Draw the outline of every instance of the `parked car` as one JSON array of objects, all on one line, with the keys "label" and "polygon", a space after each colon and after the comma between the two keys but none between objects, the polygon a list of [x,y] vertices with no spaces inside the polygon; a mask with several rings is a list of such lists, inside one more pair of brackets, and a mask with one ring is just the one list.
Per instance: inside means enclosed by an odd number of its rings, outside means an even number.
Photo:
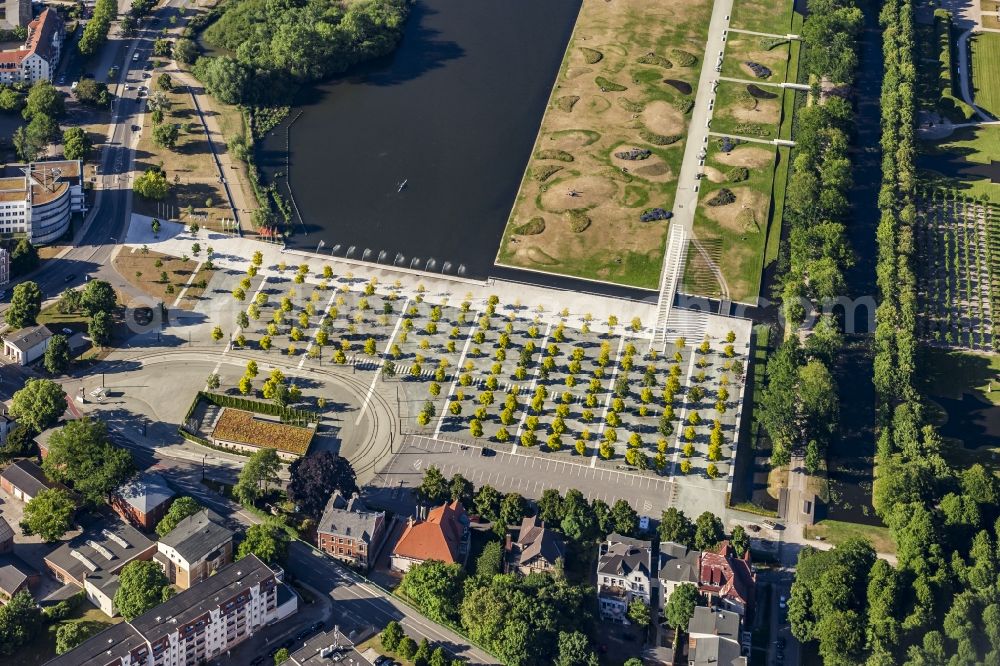
[{"label": "parked car", "polygon": [[787,606],[787,601],[786,596],[782,594],[779,598],[779,608],[784,610]]},{"label": "parked car", "polygon": [[74,275],[76,274],[68,274],[64,279],[64,283],[68,283],[74,280],[76,276]]},{"label": "parked car", "polygon": [[66,328],[62,328],[62,333],[68,336],[70,336],[74,333],[72,329]]},{"label": "parked car", "polygon": [[481,456],[486,457],[490,457],[495,455],[495,451],[491,447],[484,446],[481,450]]}]

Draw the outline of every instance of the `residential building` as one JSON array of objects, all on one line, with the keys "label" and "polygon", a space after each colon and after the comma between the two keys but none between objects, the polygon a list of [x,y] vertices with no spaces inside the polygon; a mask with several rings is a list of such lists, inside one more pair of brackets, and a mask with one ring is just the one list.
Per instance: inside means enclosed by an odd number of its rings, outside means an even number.
[{"label": "residential building", "polygon": [[[281,584],[278,575],[254,555],[222,567],[217,573],[128,622],[115,625],[91,638],[72,650],[47,662],[47,666],[186,666],[208,662],[243,642],[263,627],[283,619],[297,610],[297,598]],[[282,603],[280,589],[285,589],[286,602]]]},{"label": "residential building", "polygon": [[747,657],[743,655],[740,637],[741,618],[738,614],[728,611],[697,606],[688,626],[688,666],[747,666]]},{"label": "residential building", "polygon": [[128,563],[138,560],[151,560],[156,552],[156,544],[144,536],[137,530],[110,513],[83,527],[82,533],[63,544],[44,558],[45,563],[56,579],[65,584],[73,584],[85,590],[87,598],[109,616],[113,617],[118,614],[113,600],[119,585],[119,573]]},{"label": "residential building", "polygon": [[0,0],[0,29],[5,30],[11,30],[28,25],[32,17],[31,0]]},{"label": "residential building", "polygon": [[[55,9],[45,8],[38,17],[28,23],[28,32],[25,44],[17,49],[0,51],[0,83],[9,84],[22,82],[30,85],[41,80],[51,80],[58,64],[63,44],[64,30],[63,21]],[[22,20],[23,15],[19,0],[2,0],[6,15],[0,21],[9,21],[12,17],[11,6],[15,4],[17,20]],[[30,3],[27,13],[30,17]]]},{"label": "residential building", "polygon": [[394,571],[406,573],[412,565],[431,560],[437,560],[448,564],[457,563],[464,566],[468,556],[471,535],[469,517],[460,502],[454,500],[430,511],[426,520],[415,520],[411,518],[391,555],[391,567]]},{"label": "residential building", "polygon": [[662,593],[662,601],[664,605],[678,585],[688,583],[698,587],[702,552],[696,550],[692,550],[683,545],[672,542],[661,542],[659,551],[658,576]]},{"label": "residential building", "polygon": [[112,496],[112,507],[122,518],[147,531],[152,531],[166,513],[176,494],[167,484],[161,475],[154,473],[142,473],[120,487]]},{"label": "residential building", "polygon": [[5,604],[23,588],[36,586],[40,578],[39,573],[14,554],[14,531],[4,518],[0,517],[0,604]]},{"label": "residential building", "polygon": [[385,513],[368,510],[356,494],[347,500],[338,490],[329,500],[317,527],[317,544],[319,548],[333,557],[352,565],[368,568],[372,566],[385,537],[386,527]]},{"label": "residential building", "polygon": [[504,571],[508,573],[516,571],[524,575],[536,572],[551,572],[564,562],[566,550],[564,542],[560,535],[544,527],[544,523],[536,516],[523,518],[517,539],[513,540],[509,533],[505,542]]},{"label": "residential building", "polygon": [[638,599],[649,606],[651,597],[652,565],[652,551],[650,542],[623,536],[613,532],[601,546],[597,566],[598,599],[602,618],[613,622],[628,624],[627,609],[634,599]]},{"label": "residential building", "polygon": [[0,168],[0,234],[26,236],[34,245],[43,245],[56,241],[68,231],[73,214],[86,212],[81,162],[77,160],[31,162],[27,164],[11,164]]},{"label": "residential building", "polygon": [[23,460],[10,464],[0,475],[0,488],[16,499],[24,502],[28,502],[44,490],[56,487],[66,489],[64,485],[49,480],[42,469],[36,464],[29,460]]},{"label": "residential building", "polygon": [[154,559],[162,566],[169,580],[182,589],[187,589],[207,578],[233,559],[233,532],[222,525],[222,518],[207,509],[182,519],[173,530],[160,539]]},{"label": "residential building", "polygon": [[0,247],[0,288],[6,287],[6,286],[10,281],[10,264],[11,254],[7,249]]},{"label": "residential building", "polygon": [[674,589],[682,583],[694,584],[710,606],[718,606],[746,618],[752,614],[755,594],[756,574],[748,551],[741,557],[737,556],[729,541],[723,541],[712,551],[696,551],[672,542],[663,542],[660,546],[659,569],[658,577],[662,591],[662,600],[665,604]]},{"label": "residential building", "polygon": [[317,634],[306,641],[302,647],[291,653],[288,660],[282,662],[281,666],[327,666],[331,664],[340,664],[346,666],[371,666],[379,654],[370,648],[362,654],[355,649],[356,642],[343,635],[335,627],[334,631]]},{"label": "residential building", "polygon": [[21,366],[26,366],[43,356],[50,342],[52,335],[51,331],[44,325],[36,325],[12,331],[3,337],[3,354],[9,360]]},{"label": "residential building", "polygon": [[722,541],[715,550],[702,553],[699,577],[699,590],[707,597],[709,606],[717,605],[726,610],[736,613],[742,618],[751,619],[752,615],[755,595],[756,573],[752,566],[749,550],[745,552],[743,557],[738,557],[728,541]]}]

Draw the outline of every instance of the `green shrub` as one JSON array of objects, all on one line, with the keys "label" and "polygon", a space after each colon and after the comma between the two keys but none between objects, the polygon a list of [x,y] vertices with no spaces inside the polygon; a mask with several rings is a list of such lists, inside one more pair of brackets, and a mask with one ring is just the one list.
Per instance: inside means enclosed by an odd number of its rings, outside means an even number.
[{"label": "green shrub", "polygon": [[596,84],[604,91],[609,92],[619,92],[627,90],[627,87],[618,84],[602,76],[600,76],[595,79]]},{"label": "green shrub", "polygon": [[659,66],[666,69],[670,69],[673,67],[673,63],[669,60],[660,55],[650,52],[638,58],[637,62],[641,64],[646,64]]},{"label": "green shrub", "polygon": [[735,129],[735,133],[745,135],[763,137],[769,136],[771,133],[771,129],[763,124],[744,122],[738,124]]},{"label": "green shrub", "polygon": [[706,201],[707,206],[716,207],[729,205],[735,202],[736,200],[735,194],[727,188],[722,188],[717,191],[715,195]]},{"label": "green shrub", "polygon": [[789,40],[779,37],[762,37],[757,40],[758,47],[764,50],[770,50],[780,45],[788,42]]},{"label": "green shrub", "polygon": [[571,230],[576,233],[580,233],[587,229],[591,225],[591,220],[584,210],[571,210],[566,212],[569,220]]},{"label": "green shrub", "polygon": [[753,208],[744,208],[736,215],[736,221],[744,232],[758,232],[760,231]]},{"label": "green shrub", "polygon": [[595,64],[603,59],[603,53],[597,50],[585,47],[579,47],[582,53],[586,62],[589,64]]},{"label": "green shrub", "polygon": [[533,169],[532,174],[533,178],[539,182],[543,182],[549,178],[555,173],[563,169],[564,167],[560,165],[546,164],[537,166]]},{"label": "green shrub", "polygon": [[697,58],[692,54],[684,50],[674,48],[676,49],[671,49],[670,54],[678,65],[682,67],[689,67],[693,65],[697,62]]},{"label": "green shrub", "polygon": [[537,159],[544,160],[548,159],[561,161],[564,162],[570,162],[574,161],[573,155],[565,151],[557,149],[543,149],[536,151],[535,156]]},{"label": "green shrub", "polygon": [[676,142],[682,138],[682,135],[659,135],[647,129],[642,129],[639,134],[643,140],[649,143],[660,146],[670,145]]},{"label": "green shrub", "polygon": [[744,181],[749,178],[749,171],[747,167],[737,166],[739,167],[734,167],[729,170],[726,175],[727,181],[735,183]]},{"label": "green shrub", "polygon": [[536,235],[542,233],[545,229],[545,223],[543,217],[534,217],[526,223],[518,226],[513,229],[513,233],[520,235]]},{"label": "green shrub", "polygon": [[618,98],[618,103],[625,111],[632,113],[640,113],[645,109],[644,104],[640,102],[634,102],[623,97]]},{"label": "green shrub", "polygon": [[573,95],[558,97],[554,101],[554,105],[560,110],[566,112],[571,112],[575,104],[579,101],[580,97]]}]

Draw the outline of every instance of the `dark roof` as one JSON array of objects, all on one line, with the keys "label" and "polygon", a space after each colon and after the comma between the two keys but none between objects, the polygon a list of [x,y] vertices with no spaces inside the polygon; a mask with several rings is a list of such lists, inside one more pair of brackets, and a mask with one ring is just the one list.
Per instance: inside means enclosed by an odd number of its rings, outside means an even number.
[{"label": "dark roof", "polygon": [[45,666],[105,666],[114,661],[116,657],[127,654],[132,650],[147,643],[142,636],[127,621],[114,625],[89,639],[70,651],[47,662]]},{"label": "dark roof", "polygon": [[[46,561],[71,575],[76,580],[81,582],[86,578],[102,578],[101,571],[108,575],[118,571],[126,564],[155,544],[137,530],[115,516],[106,515],[84,527],[82,533],[65,543],[45,557]],[[94,582],[100,587],[100,583]]]},{"label": "dark roof", "polygon": [[357,496],[347,499],[338,491],[333,494],[326,506],[317,528],[318,532],[332,535],[347,536],[369,543],[375,531],[377,522],[380,517],[384,519],[384,512],[369,511]]},{"label": "dark roof", "polygon": [[700,551],[692,550],[683,545],[672,542],[661,542],[660,546],[658,579],[680,583],[688,583],[697,584],[699,580]]},{"label": "dark roof", "polygon": [[49,488],[57,487],[63,487],[62,485],[51,481],[47,478],[40,466],[29,460],[22,460],[8,466],[0,475],[4,479],[32,497]]},{"label": "dark roof", "polygon": [[651,546],[650,542],[639,540],[613,533],[608,538],[608,543],[603,547],[598,564],[598,573],[621,577],[625,577],[637,570],[650,577]]},{"label": "dark roof", "polygon": [[561,537],[552,530],[545,528],[543,522],[539,520],[537,516],[523,518],[517,541],[511,543],[510,560],[515,566],[526,565],[536,558],[540,557],[553,565],[560,558],[565,558],[565,546]]},{"label": "dark roof", "polygon": [[0,556],[0,590],[12,596],[20,587],[26,583],[29,577],[39,575],[39,572],[26,563],[19,557],[15,555],[6,554]]},{"label": "dark roof", "polygon": [[739,642],[740,616],[734,612],[723,610],[716,610],[703,606],[696,606],[688,627],[688,633],[714,635]]},{"label": "dark roof", "polygon": [[172,547],[189,563],[199,561],[233,537],[233,532],[222,525],[222,518],[206,508],[199,512],[185,518],[179,522],[175,528],[160,540],[162,544]]},{"label": "dark roof", "polygon": [[173,498],[176,494],[167,484],[160,474],[142,473],[120,487],[115,493],[131,506],[144,514],[148,514]]},{"label": "dark roof", "polygon": [[[371,666],[370,662],[354,649],[354,643],[342,634],[338,632],[323,632],[314,636],[305,642],[303,646],[291,654],[288,660],[282,663],[282,666],[317,666],[337,663],[341,665],[366,666]],[[337,662],[333,662],[329,657],[335,653],[343,657]]]},{"label": "dark roof", "polygon": [[140,646],[157,641],[175,631],[181,626],[217,608],[220,602],[227,600],[242,590],[247,590],[273,576],[273,572],[253,554],[243,559],[220,568],[216,574],[184,591],[131,621],[115,625],[86,641],[76,648],[46,663],[46,666],[104,666],[119,657]]},{"label": "dark roof", "polygon": [[51,331],[44,325],[38,325],[36,326],[26,327],[9,333],[3,337],[4,341],[17,348],[22,352],[27,352],[52,337]]},{"label": "dark roof", "polygon": [[742,656],[739,643],[733,641],[725,640],[715,636],[697,639],[693,648],[689,652],[689,665],[694,666],[746,666],[747,662],[746,657]]},{"label": "dark roof", "polygon": [[216,574],[182,592],[134,619],[131,623],[138,632],[152,642],[168,635],[181,626],[217,608],[220,602],[227,600],[242,590],[246,590],[274,576],[271,569],[254,555],[249,555],[239,561],[231,563],[219,569]]},{"label": "dark roof", "polygon": [[4,517],[0,517],[0,544],[4,543],[13,539],[14,533],[12,529]]}]

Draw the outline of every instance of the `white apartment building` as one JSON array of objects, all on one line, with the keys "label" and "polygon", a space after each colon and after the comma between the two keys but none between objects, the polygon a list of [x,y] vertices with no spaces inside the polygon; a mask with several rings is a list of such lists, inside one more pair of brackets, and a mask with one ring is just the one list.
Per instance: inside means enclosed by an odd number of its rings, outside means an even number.
[{"label": "white apartment building", "polygon": [[48,662],[46,666],[185,666],[206,663],[247,639],[264,626],[278,621],[297,611],[297,598],[279,582],[276,573],[252,554],[243,559],[225,566],[214,575],[184,591],[129,622],[118,624],[93,637],[74,649]]},{"label": "white apartment building", "polygon": [[61,160],[7,165],[0,169],[0,235],[24,235],[35,245],[42,245],[56,241],[69,229],[73,213],[85,212],[82,172],[82,163],[78,160]]},{"label": "white apartment building", "polygon": [[63,21],[55,10],[47,8],[28,24],[28,36],[24,45],[16,49],[0,51],[0,83],[8,84],[21,82],[32,84],[40,80],[51,80],[58,64],[63,44]]},{"label": "white apartment building", "polygon": [[601,615],[603,619],[622,624],[629,624],[627,617],[627,609],[634,599],[638,599],[649,606],[651,597],[651,564],[652,551],[650,542],[631,538],[614,533],[608,536],[607,542],[601,545],[597,569],[598,596]]}]

